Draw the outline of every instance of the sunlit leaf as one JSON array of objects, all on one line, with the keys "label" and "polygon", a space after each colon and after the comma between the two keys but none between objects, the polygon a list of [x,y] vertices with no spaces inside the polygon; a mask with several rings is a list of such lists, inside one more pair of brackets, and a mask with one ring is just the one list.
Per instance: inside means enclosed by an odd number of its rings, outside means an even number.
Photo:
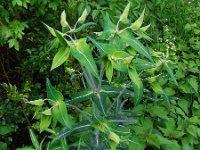
[{"label": "sunlit leaf", "polygon": [[139,29],[144,32],[145,32],[151,25],[150,24],[141,28]]},{"label": "sunlit leaf", "polygon": [[127,19],[130,7],[130,1],[127,6],[125,8],[121,16],[120,17],[120,21],[124,23],[127,23],[128,20]]},{"label": "sunlit leaf", "polygon": [[68,23],[66,19],[66,15],[65,10],[61,13],[60,22],[61,26],[63,27],[67,27],[68,25]]},{"label": "sunlit leaf", "polygon": [[51,34],[55,37],[56,37],[56,36],[55,32],[53,28],[44,23],[43,24]]},{"label": "sunlit leaf", "polygon": [[27,103],[38,106],[42,106],[44,104],[44,100],[42,99],[37,99],[39,100],[30,101]]},{"label": "sunlit leaf", "polygon": [[51,120],[52,118],[48,116],[42,116],[40,120],[40,133],[48,128],[51,122]]},{"label": "sunlit leaf", "polygon": [[145,10],[145,8],[142,13],[138,19],[133,23],[131,24],[130,28],[134,30],[136,30],[140,28],[143,22]]},{"label": "sunlit leaf", "polygon": [[53,114],[52,113],[51,108],[46,110],[45,110],[40,113],[46,115],[48,116]]},{"label": "sunlit leaf", "polygon": [[79,23],[83,23],[85,21],[88,14],[87,13],[87,9],[85,9],[82,14],[79,18],[78,21]]},{"label": "sunlit leaf", "polygon": [[53,60],[52,64],[51,69],[52,70],[63,64],[68,58],[70,53],[70,51],[69,47],[65,48],[66,47],[61,47],[54,57]]},{"label": "sunlit leaf", "polygon": [[120,140],[120,138],[116,133],[112,132],[110,132],[109,135],[109,139],[110,139],[116,143],[119,144]]}]

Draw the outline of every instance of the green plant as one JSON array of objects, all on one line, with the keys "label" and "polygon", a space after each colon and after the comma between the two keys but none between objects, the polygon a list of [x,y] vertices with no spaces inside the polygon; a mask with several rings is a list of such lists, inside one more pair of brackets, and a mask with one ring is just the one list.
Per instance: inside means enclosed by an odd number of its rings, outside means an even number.
[{"label": "green plant", "polygon": [[[175,82],[176,80],[166,61],[160,59],[155,55],[152,56],[153,51],[145,46],[139,41],[140,35],[144,35],[149,26],[142,27],[145,9],[140,16],[134,23],[130,23],[128,19],[128,14],[130,7],[130,2],[126,7],[116,23],[111,20],[108,13],[102,13],[104,23],[102,32],[89,32],[91,36],[81,37],[77,37],[76,33],[81,32],[91,26],[97,25],[94,22],[84,23],[88,14],[88,8],[84,9],[82,14],[72,28],[67,21],[65,11],[62,12],[60,21],[62,28],[61,32],[45,24],[45,26],[56,39],[59,44],[59,50],[54,57],[52,62],[51,71],[61,65],[71,57],[75,58],[78,62],[81,69],[76,71],[83,82],[83,88],[79,93],[74,93],[72,97],[65,100],[62,94],[51,85],[49,79],[46,80],[47,99],[41,99],[29,102],[30,104],[38,106],[38,110],[34,116],[40,120],[40,132],[45,130],[53,134],[49,137],[53,140],[47,144],[49,148],[57,144],[57,142],[62,142],[63,139],[67,140],[70,148],[76,147],[81,148],[85,147],[89,149],[102,149],[109,148],[113,149],[120,148],[127,148],[130,144],[136,142],[129,139],[133,134],[130,129],[131,125],[136,123],[135,116],[139,115],[123,108],[128,99],[136,106],[138,105],[143,98],[143,93],[144,89],[142,79],[145,79],[159,95],[169,102],[165,93],[156,81],[157,76],[155,71],[158,67],[165,68]],[[81,112],[79,118],[75,120],[66,110],[71,107]],[[91,104],[82,111],[74,104],[86,101],[90,100]],[[66,138],[73,135],[74,139]],[[80,135],[79,139],[75,134]],[[88,39],[91,43],[87,42]]]}]

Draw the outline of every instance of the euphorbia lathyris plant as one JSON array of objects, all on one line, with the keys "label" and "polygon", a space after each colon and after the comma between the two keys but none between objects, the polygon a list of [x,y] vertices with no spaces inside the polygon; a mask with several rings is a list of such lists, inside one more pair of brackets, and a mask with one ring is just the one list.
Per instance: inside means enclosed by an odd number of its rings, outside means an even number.
[{"label": "euphorbia lathyris plant", "polygon": [[[29,103],[36,105],[42,106],[45,100],[49,102],[50,108],[40,113],[40,131],[48,131],[52,133],[53,141],[48,143],[48,148],[55,146],[59,138],[63,149],[67,149],[66,143],[65,139],[75,133],[80,135],[79,142],[75,142],[69,145],[71,149],[72,147],[95,149],[106,149],[109,147],[114,150],[118,147],[125,148],[129,146],[130,142],[135,142],[128,139],[132,134],[128,127],[128,126],[137,122],[134,118],[137,114],[124,109],[124,104],[130,99],[134,105],[138,105],[144,96],[143,95],[144,91],[142,79],[147,76],[155,76],[155,71],[158,66],[155,62],[150,50],[143,45],[139,40],[145,33],[149,26],[141,27],[143,20],[145,11],[143,11],[140,17],[133,23],[129,23],[128,14],[130,8],[130,4],[128,4],[119,18],[118,22],[115,24],[110,18],[108,13],[102,13],[103,19],[103,30],[90,35],[88,33],[87,37],[83,37],[79,34],[82,30],[86,30],[90,26],[97,26],[94,22],[84,23],[88,14],[87,9],[84,10],[82,14],[78,19],[73,28],[67,23],[65,11],[62,12],[61,19],[62,32],[59,31],[45,24],[46,27],[55,38],[55,42],[59,43],[59,49],[53,60],[51,71],[61,65],[71,57],[75,58],[79,62],[81,69],[80,75],[83,80],[84,89],[77,93],[70,99],[65,100],[62,94],[53,87],[48,79],[46,83],[47,99],[32,101]],[[78,122],[74,123],[73,124],[70,116],[67,111],[67,107],[72,107],[80,111],[83,116]],[[88,107],[88,111],[77,108],[75,104],[81,102],[91,100],[92,107]],[[150,82],[154,91],[157,91],[157,93],[164,94],[163,90],[156,82],[156,78],[151,78]],[[65,130],[61,129],[54,125],[56,121],[60,123]],[[59,143],[56,147],[60,147]]]}]

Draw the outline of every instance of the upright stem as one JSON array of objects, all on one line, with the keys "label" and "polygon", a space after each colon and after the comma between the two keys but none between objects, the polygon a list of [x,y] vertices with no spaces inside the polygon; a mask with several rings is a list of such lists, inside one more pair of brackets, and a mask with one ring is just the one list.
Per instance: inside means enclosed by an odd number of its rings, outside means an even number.
[{"label": "upright stem", "polygon": [[[93,90],[93,91],[97,98],[99,102],[99,104],[101,108],[101,110],[104,116],[106,116],[106,111],[105,113],[104,107],[102,101],[101,94],[100,96],[100,91],[99,87],[101,87],[101,81],[99,81],[100,83],[98,87],[98,88],[97,90],[97,86],[96,86],[92,75],[91,74],[86,68],[82,67],[82,68],[85,73],[86,74],[84,74],[86,79],[89,83]],[[102,72],[101,70],[101,76],[103,76],[103,65],[101,68]]]}]

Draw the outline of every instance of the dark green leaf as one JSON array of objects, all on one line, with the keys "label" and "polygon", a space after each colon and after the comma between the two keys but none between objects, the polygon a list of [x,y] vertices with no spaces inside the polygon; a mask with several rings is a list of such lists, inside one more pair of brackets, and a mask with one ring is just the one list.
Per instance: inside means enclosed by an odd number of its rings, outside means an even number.
[{"label": "dark green leaf", "polygon": [[63,64],[68,58],[70,53],[70,51],[69,47],[65,48],[66,47],[61,47],[54,57],[53,60],[52,64],[51,69],[52,70]]}]

